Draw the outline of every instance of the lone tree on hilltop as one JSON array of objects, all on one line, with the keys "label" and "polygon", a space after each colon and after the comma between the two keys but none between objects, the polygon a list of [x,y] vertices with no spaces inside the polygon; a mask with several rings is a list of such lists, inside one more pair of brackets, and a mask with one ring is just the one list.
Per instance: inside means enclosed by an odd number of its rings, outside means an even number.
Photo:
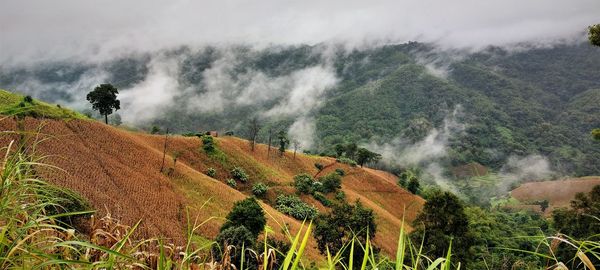
[{"label": "lone tree on hilltop", "polygon": [[108,115],[112,114],[114,109],[115,111],[120,109],[120,102],[117,98],[118,91],[117,88],[110,84],[101,84],[92,91],[88,93],[86,98],[92,105],[92,109],[99,111],[100,114],[105,116],[105,123],[108,124]]}]

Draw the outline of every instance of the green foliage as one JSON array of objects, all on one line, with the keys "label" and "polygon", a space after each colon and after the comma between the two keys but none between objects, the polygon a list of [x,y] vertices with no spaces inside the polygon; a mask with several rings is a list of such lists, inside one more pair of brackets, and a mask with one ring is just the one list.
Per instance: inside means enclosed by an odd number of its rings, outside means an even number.
[{"label": "green foliage", "polygon": [[329,193],[334,192],[341,188],[341,177],[338,173],[334,172],[332,172],[318,179],[319,182],[322,183],[322,187],[316,191],[318,191],[326,194]]},{"label": "green foliage", "polygon": [[250,232],[245,226],[240,225],[238,226],[233,226],[222,229],[216,237],[215,242],[219,245],[213,246],[213,253],[217,256],[216,260],[223,260],[222,255],[224,252],[224,250],[219,250],[226,248],[233,247],[232,251],[229,254],[229,259],[237,265],[242,262],[242,248],[246,249],[250,249],[254,248],[257,237]]},{"label": "green foliage", "polygon": [[344,249],[345,243],[349,243],[353,239],[364,247],[367,242],[367,238],[375,237],[376,231],[375,217],[373,211],[370,209],[363,207],[359,200],[353,205],[346,203],[341,203],[334,206],[331,213],[319,215],[317,219],[314,234],[319,249],[322,254],[329,252],[334,253],[342,252],[343,256],[347,261],[350,256],[356,261],[361,261],[364,254],[358,249],[353,252],[353,255],[349,249]]},{"label": "green foliage", "polygon": [[600,24],[597,24],[589,27],[588,38],[591,44],[595,46],[600,46]]},{"label": "green foliage", "polygon": [[332,203],[323,193],[319,192],[315,192],[312,194],[314,198],[318,201],[324,206],[328,207],[332,206]]},{"label": "green foliage", "polygon": [[349,158],[345,157],[340,157],[335,160],[341,163],[351,165],[349,166],[353,167],[357,166],[357,163],[353,160]]},{"label": "green foliage", "polygon": [[156,126],[152,126],[150,132],[150,134],[160,134],[161,132],[161,131],[160,127]]},{"label": "green foliage", "polygon": [[222,231],[228,228],[235,227],[243,226],[256,238],[263,230],[266,224],[264,212],[260,205],[256,199],[252,197],[235,202],[232,209],[227,216],[227,221],[222,225],[221,230]]},{"label": "green foliage", "polygon": [[215,143],[213,137],[209,135],[203,135],[201,138],[203,145],[202,147],[204,151],[208,154],[212,154],[215,153],[216,149]]},{"label": "green foliage", "polygon": [[90,118],[82,114],[63,108],[58,107],[41,101],[32,99],[32,102],[25,102],[25,97],[18,94],[13,93],[0,89],[0,114],[5,115],[13,115],[21,117],[28,116],[38,118],[63,119],[85,119]]},{"label": "green foliage", "polygon": [[243,168],[239,167],[234,167],[230,172],[230,173],[233,178],[242,182],[245,183],[249,180],[249,178],[247,174]]},{"label": "green foliage", "polygon": [[283,154],[285,151],[290,142],[289,141],[285,132],[284,131],[280,131],[278,134],[279,146],[278,151],[279,149],[280,155],[284,155]]},{"label": "green foliage", "polygon": [[345,171],[344,170],[340,168],[336,168],[335,171],[335,173],[339,175],[339,176],[343,176],[345,175]]},{"label": "green foliage", "polygon": [[276,209],[281,212],[299,220],[311,220],[315,218],[318,214],[318,210],[314,206],[310,206],[304,202],[298,197],[293,195],[285,195],[281,194],[276,199]]},{"label": "green foliage", "polygon": [[228,179],[227,178],[226,183],[227,185],[233,188],[237,188],[237,183],[235,179],[230,179],[232,178]]},{"label": "green foliage", "polygon": [[260,197],[264,196],[268,190],[269,189],[267,185],[264,184],[259,182],[259,183],[254,184],[252,187],[252,192],[255,196]]},{"label": "green foliage", "polygon": [[212,168],[208,168],[206,172],[206,176],[207,175],[210,177],[215,178],[217,173],[216,169],[215,169],[211,167]]},{"label": "green foliage", "polygon": [[413,194],[419,194],[420,190],[420,184],[419,180],[415,177],[411,177],[408,182],[406,187],[408,191],[412,193]]},{"label": "green foliage", "polygon": [[98,111],[101,115],[105,116],[105,123],[108,124],[108,115],[112,114],[114,110],[120,110],[120,102],[117,98],[118,92],[117,88],[110,84],[100,84],[99,86],[95,87],[93,91],[89,92],[85,98],[92,104],[92,108]]},{"label": "green foliage", "polygon": [[364,164],[369,163],[373,163],[377,162],[381,159],[381,155],[377,153],[372,152],[365,148],[359,148],[357,152],[356,159],[357,163],[362,167]]},{"label": "green foliage", "polygon": [[294,186],[299,193],[302,194],[311,194],[313,191],[313,184],[314,180],[313,179],[310,175],[304,173],[294,176]]},{"label": "green foliage", "polygon": [[474,240],[469,231],[469,221],[465,211],[464,203],[458,197],[451,193],[447,192],[439,192],[428,198],[422,210],[413,223],[415,230],[410,234],[414,241],[423,241],[426,253],[435,257],[440,256],[444,256],[451,241],[452,241],[456,256],[462,261],[473,256],[469,252],[470,248],[473,244]]},{"label": "green foliage", "polygon": [[553,211],[552,216],[555,228],[562,233],[569,235],[576,238],[584,238],[596,235],[600,235],[600,220],[597,219],[600,217],[600,185],[594,187],[588,194],[580,193],[576,194],[575,199],[571,201],[571,209],[557,209]]}]

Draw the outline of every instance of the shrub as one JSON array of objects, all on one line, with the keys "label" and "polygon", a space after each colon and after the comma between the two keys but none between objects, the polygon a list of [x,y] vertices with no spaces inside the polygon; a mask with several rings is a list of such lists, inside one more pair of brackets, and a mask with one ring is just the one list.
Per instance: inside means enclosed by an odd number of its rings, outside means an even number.
[{"label": "shrub", "polygon": [[263,230],[265,226],[266,222],[264,212],[256,199],[252,197],[235,202],[233,207],[231,211],[227,216],[227,220],[223,226],[221,227],[221,231],[231,227],[243,226],[251,232],[255,237],[259,235]]},{"label": "shrub", "polygon": [[341,176],[338,174],[334,172],[327,175],[323,177],[320,177],[319,180],[322,184],[322,189],[318,190],[326,194],[329,193],[334,192],[341,188]]},{"label": "shrub", "polygon": [[323,170],[324,166],[323,164],[319,163],[315,163],[314,165],[319,171]]},{"label": "shrub", "polygon": [[225,135],[228,136],[233,136],[234,134],[234,132],[232,131],[229,131],[225,132]]},{"label": "shrub", "polygon": [[233,178],[240,181],[244,183],[248,181],[248,176],[242,167],[234,167],[230,172]]},{"label": "shrub", "polygon": [[261,197],[266,194],[266,193],[268,190],[268,186],[262,183],[258,183],[252,186],[252,192],[255,196],[260,197]]},{"label": "shrub", "polygon": [[298,197],[293,195],[279,195],[276,200],[276,209],[281,212],[299,220],[310,220],[314,219],[318,215],[318,211],[314,206],[310,206],[304,202]]},{"label": "shrub", "polygon": [[202,135],[201,138],[203,144],[203,148],[206,153],[214,153],[215,149],[216,149],[213,137],[209,135]]},{"label": "shrub", "polygon": [[337,168],[336,170],[335,168],[335,172],[340,176],[344,176],[345,175],[345,171],[343,169],[339,168]]},{"label": "shrub", "polygon": [[332,205],[331,201],[327,198],[326,198],[324,194],[319,192],[315,192],[314,191],[313,196],[317,201],[321,202],[321,204],[327,207],[330,207]]},{"label": "shrub", "polygon": [[352,167],[356,167],[357,165],[357,163],[353,160],[349,158],[345,157],[340,157],[335,161],[345,164],[350,165]]},{"label": "shrub", "polygon": [[313,180],[312,176],[309,175],[305,173],[294,176],[294,185],[297,191],[298,192],[302,194],[308,194],[312,193],[313,189],[313,184],[314,180]]},{"label": "shrub", "polygon": [[335,199],[339,201],[345,201],[346,197],[345,193],[341,190],[340,190],[336,192]]},{"label": "shrub", "polygon": [[207,175],[213,178],[216,177],[216,169],[212,168],[208,168],[206,174]]},{"label": "shrub", "polygon": [[28,103],[33,104],[33,100],[31,96],[28,95],[24,97],[24,102]]},{"label": "shrub", "polygon": [[226,182],[227,185],[233,188],[236,188],[237,187],[237,183],[236,180],[232,179],[227,179]]},{"label": "shrub", "polygon": [[236,264],[240,262],[242,253],[242,247],[247,248],[253,248],[256,238],[245,226],[240,225],[223,229],[216,237],[215,241],[218,245],[213,246],[213,254],[217,256],[217,260],[220,260],[224,251],[223,249],[229,246],[233,246],[235,247],[230,254],[230,260]]}]

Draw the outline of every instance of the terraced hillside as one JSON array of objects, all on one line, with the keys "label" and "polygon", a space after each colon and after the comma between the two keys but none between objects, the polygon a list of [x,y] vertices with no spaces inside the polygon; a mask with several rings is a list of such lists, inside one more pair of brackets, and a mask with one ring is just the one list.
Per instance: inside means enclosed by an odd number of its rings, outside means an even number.
[{"label": "terraced hillside", "polygon": [[[378,232],[374,242],[387,253],[392,255],[403,216],[408,223],[414,219],[424,202],[420,197],[411,194],[397,186],[393,176],[381,171],[360,168],[338,163],[333,159],[306,155],[287,152],[281,157],[274,147],[267,158],[267,145],[258,145],[253,153],[247,141],[233,137],[214,138],[221,154],[217,157],[206,154],[202,149],[202,141],[197,137],[168,136],[165,172],[160,173],[165,136],[137,133],[105,125],[95,121],[78,119],[40,119],[28,117],[4,117],[0,122],[0,128],[4,133],[0,140],[1,146],[6,146],[11,140],[30,144],[34,141],[41,141],[36,145],[35,154],[45,157],[43,162],[61,169],[40,166],[38,173],[45,179],[60,186],[70,188],[87,198],[100,215],[109,212],[127,224],[143,221],[138,237],[161,236],[177,242],[182,241],[188,208],[192,218],[202,221],[212,219],[197,232],[204,238],[214,237],[233,203],[250,195],[252,183],[263,182],[271,187],[262,205],[269,218],[268,225],[275,229],[278,238],[282,238],[280,227],[287,223],[293,232],[299,230],[300,222],[280,213],[268,205],[278,193],[294,193],[294,188],[290,186],[293,176],[300,173],[322,175],[341,167],[346,173],[342,180],[342,188],[350,202],[360,199],[362,203],[375,210]],[[249,182],[234,189],[225,184],[225,180],[231,177],[229,171],[236,166],[242,167],[249,175]],[[320,258],[314,242],[307,257],[313,259]],[[328,210],[314,199],[304,198],[308,202],[325,211]],[[205,175],[208,168],[213,168],[218,172],[214,178]],[[326,168],[320,172],[313,165],[317,162],[324,164]],[[175,151],[180,153],[175,168],[173,157]]]}]

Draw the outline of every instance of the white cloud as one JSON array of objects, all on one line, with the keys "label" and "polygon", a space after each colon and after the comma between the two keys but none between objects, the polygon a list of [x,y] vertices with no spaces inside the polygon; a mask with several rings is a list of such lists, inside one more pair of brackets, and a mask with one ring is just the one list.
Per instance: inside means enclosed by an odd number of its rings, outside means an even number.
[{"label": "white cloud", "polygon": [[179,0],[166,2],[158,1],[126,1],[108,0],[96,2],[74,0],[42,1],[3,0],[0,10],[0,31],[2,35],[0,54],[1,63],[76,57],[88,61],[95,61],[134,51],[148,51],[185,45],[253,44],[263,46],[274,44],[314,44],[322,42],[337,43],[352,47],[375,43],[417,41],[435,43],[445,48],[478,48],[489,45],[506,45],[524,42],[548,43],[579,38],[588,25],[597,23],[600,12],[600,2],[596,0],[534,0],[524,1],[516,0],[494,1],[465,0],[445,1],[376,0],[372,1],[344,0],[320,1],[313,0],[297,1],[242,1],[238,0],[206,1]]}]

